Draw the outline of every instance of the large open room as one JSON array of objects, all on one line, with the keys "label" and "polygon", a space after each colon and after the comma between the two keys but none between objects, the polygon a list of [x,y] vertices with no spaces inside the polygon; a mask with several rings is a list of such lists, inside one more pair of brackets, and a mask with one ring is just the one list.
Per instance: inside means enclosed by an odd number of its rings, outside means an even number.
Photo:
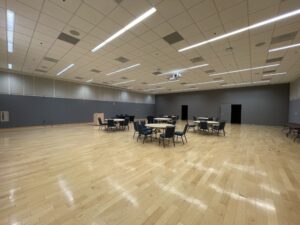
[{"label": "large open room", "polygon": [[300,225],[300,0],[0,0],[0,225]]}]

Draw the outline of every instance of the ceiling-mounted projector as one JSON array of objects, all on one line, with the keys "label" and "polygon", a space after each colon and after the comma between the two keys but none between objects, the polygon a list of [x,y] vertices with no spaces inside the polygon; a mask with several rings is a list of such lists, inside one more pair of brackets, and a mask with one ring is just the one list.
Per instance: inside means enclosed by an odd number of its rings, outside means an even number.
[{"label": "ceiling-mounted projector", "polygon": [[176,73],[173,73],[169,79],[170,80],[175,80],[183,76],[182,75],[182,74],[178,72],[174,72]]}]

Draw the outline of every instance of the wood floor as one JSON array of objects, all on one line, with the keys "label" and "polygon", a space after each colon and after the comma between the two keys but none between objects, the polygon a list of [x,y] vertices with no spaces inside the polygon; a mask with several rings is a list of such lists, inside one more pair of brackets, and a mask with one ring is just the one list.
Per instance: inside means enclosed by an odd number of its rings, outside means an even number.
[{"label": "wood floor", "polygon": [[[128,131],[111,132],[99,131],[93,126],[85,125],[68,125],[0,130],[0,224],[11,225],[78,225],[113,225],[120,224],[137,225],[141,224],[184,225],[258,225],[300,225],[300,143],[294,143],[281,132],[281,128],[275,127],[243,125],[226,126],[227,137],[201,134],[190,131],[187,136],[189,142],[184,145],[178,141],[175,148],[171,145],[164,148],[157,141],[144,143],[134,141],[132,128]],[[179,124],[178,129],[182,128],[184,124]]]}]

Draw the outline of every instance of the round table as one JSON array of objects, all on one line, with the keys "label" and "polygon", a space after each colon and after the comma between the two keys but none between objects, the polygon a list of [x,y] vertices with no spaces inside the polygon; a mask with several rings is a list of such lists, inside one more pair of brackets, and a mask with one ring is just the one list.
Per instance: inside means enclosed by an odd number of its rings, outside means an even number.
[{"label": "round table", "polygon": [[121,122],[126,120],[121,118],[116,118],[114,119],[104,119],[107,120],[113,120],[115,122]]},{"label": "round table", "polygon": [[206,117],[197,117],[198,120],[208,120],[210,118]]},{"label": "round table", "polygon": [[207,122],[208,125],[217,125],[220,123],[217,121],[203,121],[197,120],[195,121],[194,122],[194,123]]},{"label": "round table", "polygon": [[145,124],[145,126],[150,128],[157,129],[166,129],[168,127],[173,127],[175,126],[171,124],[159,123],[148,123],[150,124]]}]

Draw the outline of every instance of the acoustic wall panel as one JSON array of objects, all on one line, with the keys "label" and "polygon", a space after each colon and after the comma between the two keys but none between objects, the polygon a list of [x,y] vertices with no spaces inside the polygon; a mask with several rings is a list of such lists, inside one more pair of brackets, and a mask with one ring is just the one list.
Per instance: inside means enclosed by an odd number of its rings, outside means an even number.
[{"label": "acoustic wall panel", "polygon": [[28,76],[23,76],[23,94],[29,96],[33,96],[35,94],[34,87],[34,77]]},{"label": "acoustic wall panel", "polygon": [[35,95],[37,96],[48,97],[54,97],[54,80],[38,78],[36,77],[34,80]]},{"label": "acoustic wall panel", "polygon": [[9,94],[9,75],[5,73],[2,73],[0,76],[0,93],[3,94]]},{"label": "acoustic wall panel", "polygon": [[23,76],[15,75],[11,75],[9,79],[10,79],[10,93],[12,94],[23,95]]}]

